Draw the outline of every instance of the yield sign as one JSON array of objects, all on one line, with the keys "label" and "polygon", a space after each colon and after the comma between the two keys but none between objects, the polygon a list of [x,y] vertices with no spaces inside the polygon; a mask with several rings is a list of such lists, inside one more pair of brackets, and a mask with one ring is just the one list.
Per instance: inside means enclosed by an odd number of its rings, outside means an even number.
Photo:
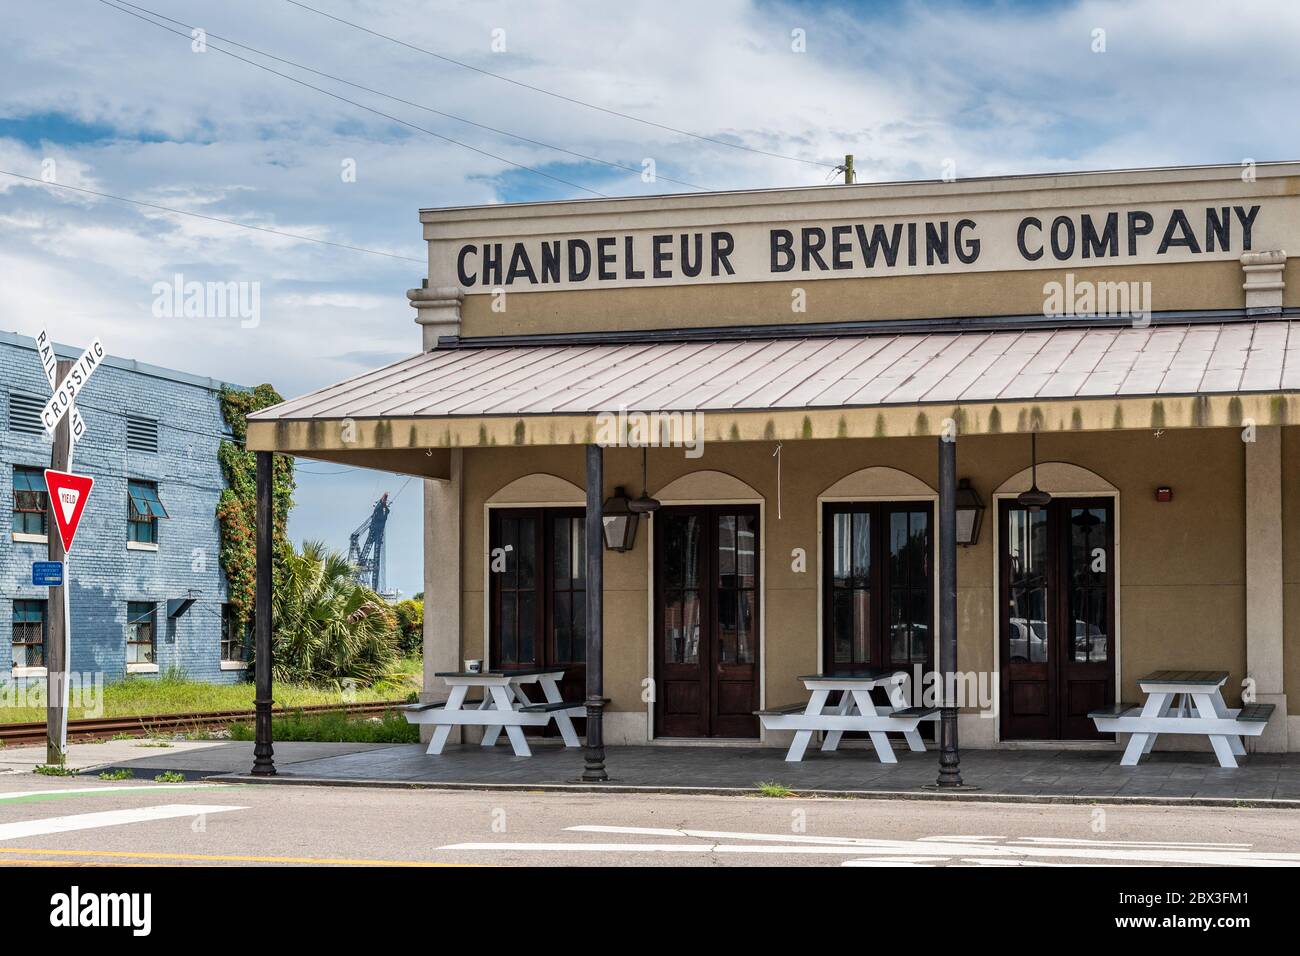
[{"label": "yield sign", "polygon": [[58,471],[47,468],[44,473],[48,493],[55,504],[54,511],[55,519],[65,552],[70,552],[75,535],[94,482],[92,477]]}]

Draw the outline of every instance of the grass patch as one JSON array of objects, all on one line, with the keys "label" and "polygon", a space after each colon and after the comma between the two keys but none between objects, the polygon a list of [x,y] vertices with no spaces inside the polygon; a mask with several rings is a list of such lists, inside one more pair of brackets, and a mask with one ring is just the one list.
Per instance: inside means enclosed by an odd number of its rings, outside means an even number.
[{"label": "grass patch", "polygon": [[[103,692],[103,713],[87,715],[83,707],[69,708],[69,719],[77,719],[88,716],[117,717],[164,715],[182,713],[252,710],[255,688],[251,682],[220,685],[191,680],[176,672],[168,672],[156,678],[133,675],[121,681],[105,685]],[[394,700],[416,700],[421,684],[418,658],[403,658],[388,678],[369,687],[359,687],[346,691],[339,687],[305,686],[278,683],[274,685],[275,705],[288,708],[324,704]],[[42,722],[46,717],[45,706],[5,707],[0,712],[0,723]]]},{"label": "grass patch", "polygon": [[78,771],[72,768],[60,765],[55,765],[41,764],[34,767],[33,772],[39,774],[49,776],[72,776],[76,775]]},{"label": "grass patch", "polygon": [[[417,725],[409,724],[402,715],[389,710],[379,719],[350,718],[341,713],[307,714],[300,712],[274,717],[272,721],[272,736],[275,741],[361,742],[370,743],[415,743],[419,741],[419,729]],[[254,739],[254,726],[249,723],[238,723],[230,726],[230,740],[250,741]]]},{"label": "grass patch", "polygon": [[773,782],[758,782],[756,785],[759,796],[770,798],[786,798],[795,796],[795,792],[789,788],[779,783]]},{"label": "grass patch", "polygon": [[134,771],[128,768],[117,768],[111,770],[103,771],[98,775],[101,780],[112,781],[130,779],[134,779]]},{"label": "grass patch", "polygon": [[181,783],[185,782],[185,778],[183,774],[175,771],[165,771],[157,775],[153,778],[155,782],[162,783]]},{"label": "grass patch", "polygon": [[135,744],[136,747],[155,748],[169,748],[173,746],[170,742],[163,740],[151,739],[147,739]]}]

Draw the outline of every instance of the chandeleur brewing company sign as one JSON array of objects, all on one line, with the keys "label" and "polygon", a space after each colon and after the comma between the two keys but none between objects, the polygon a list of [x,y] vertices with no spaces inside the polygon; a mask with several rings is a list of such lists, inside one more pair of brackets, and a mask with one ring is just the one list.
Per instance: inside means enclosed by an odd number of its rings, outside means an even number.
[{"label": "chandeleur brewing company sign", "polygon": [[47,468],[44,473],[48,494],[55,504],[54,511],[55,521],[65,552],[70,552],[75,535],[94,482],[92,477],[59,471]]}]

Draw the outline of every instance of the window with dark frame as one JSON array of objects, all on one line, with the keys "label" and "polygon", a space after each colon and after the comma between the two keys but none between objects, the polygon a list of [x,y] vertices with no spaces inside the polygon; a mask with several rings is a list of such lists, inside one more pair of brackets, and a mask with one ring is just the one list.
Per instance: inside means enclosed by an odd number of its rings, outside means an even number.
[{"label": "window with dark frame", "polygon": [[47,509],[48,495],[42,468],[15,466],[13,472],[13,485],[14,499],[12,521],[13,534],[22,534],[43,536],[47,535]]},{"label": "window with dark frame", "polygon": [[33,667],[44,667],[46,663],[46,646],[48,634],[47,600],[14,600],[12,612],[12,666],[16,668]]},{"label": "window with dark frame", "polygon": [[136,480],[130,480],[128,484],[128,540],[135,543],[158,544],[158,519],[170,517],[159,498],[156,482]]},{"label": "window with dark frame", "polygon": [[249,636],[251,632],[251,621],[242,628],[238,626],[238,621],[232,605],[222,604],[221,624],[220,661],[225,662],[247,663]]},{"label": "window with dark frame", "polygon": [[156,602],[128,602],[127,632],[126,637],[127,664],[155,664],[156,630]]}]

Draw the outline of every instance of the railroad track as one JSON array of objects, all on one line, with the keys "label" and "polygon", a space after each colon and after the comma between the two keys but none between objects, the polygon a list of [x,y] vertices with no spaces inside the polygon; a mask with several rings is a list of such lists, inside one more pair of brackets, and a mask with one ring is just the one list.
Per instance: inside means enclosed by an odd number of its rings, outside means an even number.
[{"label": "railroad track", "polygon": [[[124,734],[143,736],[214,729],[231,723],[252,721],[256,713],[252,710],[74,719],[69,721],[68,740],[86,740]],[[390,709],[404,705],[406,701],[382,701],[362,703],[310,705],[273,709],[274,717],[298,712],[307,713],[341,712],[349,716],[378,716]],[[36,744],[46,741],[46,722],[0,724],[0,745]]]}]

